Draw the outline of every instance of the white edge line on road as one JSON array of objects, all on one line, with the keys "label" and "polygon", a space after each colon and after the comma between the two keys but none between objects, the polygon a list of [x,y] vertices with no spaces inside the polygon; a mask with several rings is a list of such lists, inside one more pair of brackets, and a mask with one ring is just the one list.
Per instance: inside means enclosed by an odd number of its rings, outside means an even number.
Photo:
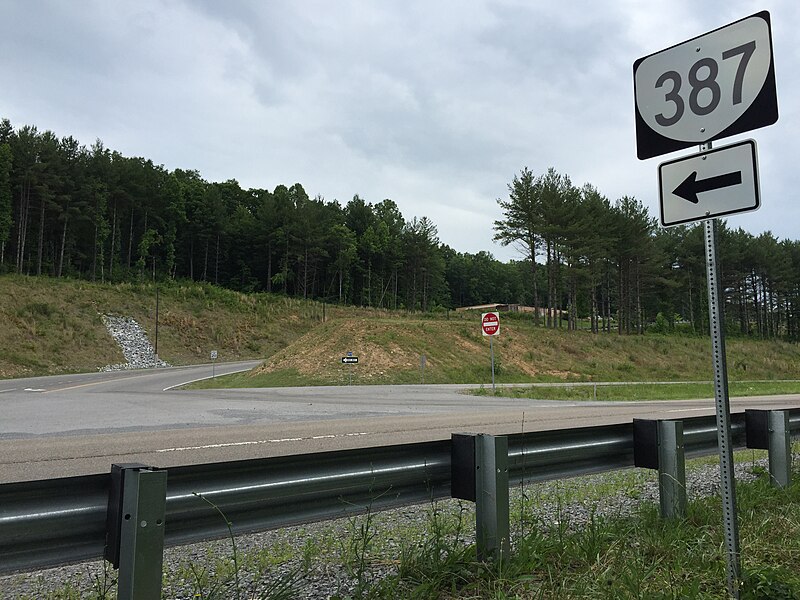
[{"label": "white edge line on road", "polygon": [[713,411],[715,409],[712,407],[703,407],[702,408],[698,408],[676,409],[668,410],[665,412],[672,413],[683,412],[700,411],[704,411],[709,410]]},{"label": "white edge line on road", "polygon": [[222,376],[252,370],[249,368],[245,368],[237,370],[216,375],[203,377],[168,386],[161,391],[168,391],[172,389],[193,383]]},{"label": "white edge line on road", "polygon": [[8,389],[0,390],[0,393],[8,392],[17,390],[15,389],[17,388],[10,388]]},{"label": "white edge line on road", "polygon": [[352,437],[369,435],[369,432],[359,432],[355,433],[351,433],[335,435],[327,435],[315,436],[308,438],[299,437],[295,438],[286,438],[235,442],[211,444],[185,447],[178,447],[159,449],[155,450],[156,453],[160,453],[184,451],[208,449],[226,448],[231,447],[263,444],[289,442],[293,442],[310,440],[329,439],[340,437]]}]

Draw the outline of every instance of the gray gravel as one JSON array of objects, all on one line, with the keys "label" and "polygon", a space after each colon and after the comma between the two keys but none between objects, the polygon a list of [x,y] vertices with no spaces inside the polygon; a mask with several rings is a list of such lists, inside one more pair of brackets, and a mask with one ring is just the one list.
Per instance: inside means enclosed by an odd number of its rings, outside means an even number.
[{"label": "gray gravel", "polygon": [[119,345],[127,362],[105,366],[98,370],[103,371],[112,371],[163,367],[171,366],[164,361],[157,358],[155,351],[144,330],[133,318],[108,315],[102,315],[102,320],[110,334]]},{"label": "gray gravel", "polygon": [[[338,594],[346,597],[357,585],[353,570],[342,567],[348,544],[358,539],[365,516],[344,519],[237,537],[235,542],[241,568],[239,586],[243,598],[261,598],[267,586],[292,579],[295,591],[284,598],[327,599]],[[534,500],[526,519],[546,526],[565,521],[572,527],[582,527],[593,517],[619,517],[633,514],[643,502],[658,503],[656,472],[639,469],[599,474],[566,480],[538,483],[511,490],[512,513],[523,496]],[[444,500],[431,504],[401,508],[374,514],[368,531],[375,534],[371,543],[369,567],[364,576],[369,580],[376,580],[394,571],[401,544],[417,542],[428,528],[433,510],[442,514],[463,515],[463,539],[466,544],[474,543],[474,504],[455,500]],[[0,599],[45,598],[52,593],[70,586],[83,597],[97,597],[96,590],[112,585],[117,574],[100,560],[86,563],[0,578]],[[221,540],[165,550],[165,598],[188,599],[200,597],[194,584],[198,578],[215,574],[223,561],[232,557],[232,540]],[[687,488],[690,499],[719,494],[719,466],[714,464],[687,469]],[[204,597],[225,599],[236,597],[230,583],[219,583],[215,595],[210,594],[214,586],[213,582],[204,586]],[[753,462],[737,463],[735,474],[737,482],[753,481]],[[618,491],[613,496],[603,495],[607,486]],[[755,463],[766,469],[766,459]],[[587,501],[586,496],[602,499]],[[512,521],[512,530],[520,526]]]}]

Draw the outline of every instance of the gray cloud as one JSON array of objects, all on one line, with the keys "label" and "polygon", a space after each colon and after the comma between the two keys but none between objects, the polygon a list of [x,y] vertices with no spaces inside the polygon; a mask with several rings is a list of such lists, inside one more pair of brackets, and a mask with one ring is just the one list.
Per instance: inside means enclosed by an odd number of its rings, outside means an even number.
[{"label": "gray cloud", "polygon": [[767,7],[772,12],[781,118],[774,127],[752,133],[760,145],[763,209],[745,218],[732,218],[728,224],[797,239],[800,219],[795,199],[798,89],[793,75],[800,67],[800,51],[793,41],[800,13],[794,0],[736,1],[580,1],[557,4],[514,1],[373,3],[358,1],[155,1],[3,2],[0,23],[0,79],[4,82],[0,113],[19,125],[30,123],[91,143],[96,137],[125,154],[146,156],[170,168],[197,168],[208,180],[238,179],[244,186],[271,188],[280,183],[301,182],[309,193],[345,202],[356,193],[373,202],[393,197],[407,218],[428,215],[438,225],[442,241],[461,251],[489,250],[504,259],[515,256],[513,250],[493,245],[491,223],[501,216],[495,200],[506,195],[506,185],[524,165],[539,173],[551,166],[570,175],[575,184],[590,182],[611,198],[635,194],[657,215],[656,160],[636,161],[631,63],[643,56]]}]

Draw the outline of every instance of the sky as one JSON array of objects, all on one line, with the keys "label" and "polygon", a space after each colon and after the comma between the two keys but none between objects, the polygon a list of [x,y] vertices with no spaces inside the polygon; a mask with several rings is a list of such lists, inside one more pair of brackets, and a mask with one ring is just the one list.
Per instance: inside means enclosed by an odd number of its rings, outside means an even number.
[{"label": "sky", "polygon": [[345,204],[356,194],[372,204],[391,197],[406,218],[427,216],[437,225],[440,241],[461,252],[487,251],[503,261],[522,257],[518,249],[493,242],[493,223],[504,216],[496,200],[508,198],[508,184],[525,166],[538,176],[551,167],[579,186],[589,182],[612,201],[626,195],[640,199],[654,217],[659,216],[658,163],[695,152],[691,149],[641,161],[636,158],[632,64],[635,60],[763,10],[770,10],[780,118],[776,124],[718,142],[757,140],[762,207],[756,212],[731,216],[727,225],[758,235],[769,230],[778,238],[800,239],[800,171],[795,164],[800,154],[800,44],[800,3],[795,0],[601,0],[529,1],[407,0],[400,2],[276,0],[0,0],[0,114],[17,127],[28,124],[91,144],[97,139],[122,155],[146,157],[168,169],[196,169],[206,181],[237,180],[243,188],[273,188],[300,182],[308,194]]}]

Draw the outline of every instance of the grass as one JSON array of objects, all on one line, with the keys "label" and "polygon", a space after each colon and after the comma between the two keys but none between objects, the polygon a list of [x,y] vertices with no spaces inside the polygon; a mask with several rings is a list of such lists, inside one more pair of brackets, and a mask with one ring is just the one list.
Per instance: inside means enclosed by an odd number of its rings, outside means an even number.
[{"label": "grass", "polygon": [[[173,365],[209,363],[211,350],[218,350],[219,362],[243,359],[263,359],[265,364],[251,373],[215,379],[200,386],[247,387],[306,385],[339,385],[354,384],[409,384],[424,383],[491,383],[491,366],[488,340],[481,335],[478,313],[441,312],[426,314],[331,305],[273,294],[244,294],[201,283],[178,281],[159,283],[159,356]],[[106,332],[99,315],[110,314],[134,317],[155,342],[156,285],[146,282],[138,284],[103,284],[76,280],[0,275],[0,378],[87,371],[125,360],[116,344]],[[703,336],[593,334],[587,331],[550,330],[536,326],[530,316],[503,313],[500,335],[494,340],[496,383],[627,381],[709,381],[712,376],[709,339]],[[730,381],[800,379],[800,344],[731,337],[726,344]],[[358,365],[343,365],[340,360],[348,351],[359,357]]]},{"label": "grass", "polygon": [[[652,384],[643,383],[632,385],[570,385],[523,387],[500,386],[493,393],[489,388],[471,389],[470,393],[483,396],[492,395],[500,397],[525,398],[547,400],[594,401],[630,401],[700,399],[714,397],[713,383],[686,383]],[[800,394],[800,381],[749,381],[749,382],[729,382],[729,396],[734,397],[789,394]]]},{"label": "grass", "polygon": [[[0,318],[4,324],[0,331],[0,378],[92,371],[108,364],[124,362],[122,352],[103,326],[101,314],[132,316],[146,331],[151,342],[155,341],[156,286],[152,283],[132,284],[102,284],[76,280],[0,275]],[[168,282],[159,284],[158,354],[174,366],[210,362],[210,350],[217,350],[221,361],[266,358],[282,349],[320,323],[323,309],[320,303],[267,294],[244,294],[202,283]]]},{"label": "grass", "polygon": [[[417,384],[423,381],[422,359],[425,355],[424,383],[490,383],[492,374],[488,343],[480,333],[477,315],[426,316],[379,313],[355,315],[342,312],[338,317],[310,331],[267,360],[263,366],[249,373],[220,378],[213,382],[215,387],[267,387],[297,385],[347,385],[351,375],[353,384]],[[709,381],[713,376],[709,340],[703,337],[649,335],[641,336],[598,335],[585,331],[570,332],[536,327],[530,319],[507,319],[501,334],[495,341],[495,377],[498,384],[539,382],[652,381]],[[800,345],[733,338],[727,344],[729,380],[800,380]],[[340,360],[349,351],[359,358],[358,365],[343,365]]]}]

